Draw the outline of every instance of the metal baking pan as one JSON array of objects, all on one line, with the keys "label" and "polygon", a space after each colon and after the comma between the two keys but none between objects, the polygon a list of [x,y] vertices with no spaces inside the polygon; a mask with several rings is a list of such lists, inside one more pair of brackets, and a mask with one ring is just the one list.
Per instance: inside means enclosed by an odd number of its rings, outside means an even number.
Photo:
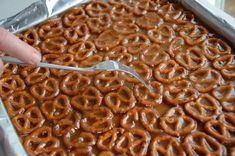
[{"label": "metal baking pan", "polygon": [[[59,14],[72,7],[77,6],[89,2],[89,0],[39,0],[17,14],[16,15],[6,19],[0,20],[0,26],[14,33],[18,33],[29,28],[46,20]],[[202,22],[207,21],[203,23],[215,30],[215,32],[222,36],[230,42],[231,46],[235,47],[235,19],[229,15],[218,9],[212,6],[207,2],[203,0],[170,0],[175,2],[180,3],[188,10],[192,11]],[[1,100],[0,101],[0,155],[13,156],[18,155],[23,156],[27,155],[20,141],[7,113]]]}]

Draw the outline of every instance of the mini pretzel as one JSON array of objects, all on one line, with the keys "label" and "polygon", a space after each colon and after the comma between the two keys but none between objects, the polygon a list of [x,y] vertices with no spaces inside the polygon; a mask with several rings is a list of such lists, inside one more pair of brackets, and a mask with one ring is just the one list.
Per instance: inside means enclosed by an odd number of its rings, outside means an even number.
[{"label": "mini pretzel", "polygon": [[84,22],[82,21],[88,17],[85,16],[85,12],[82,8],[76,7],[72,9],[71,8],[68,12],[67,11],[64,15],[62,19],[63,20],[63,24],[67,27],[71,27],[75,24],[74,23]]},{"label": "mini pretzel", "polygon": [[177,137],[187,135],[185,134],[190,134],[190,133],[197,128],[195,120],[190,117],[186,115],[185,114],[182,108],[178,107],[173,107],[164,115],[161,118],[160,124],[162,128],[165,132],[169,134]]},{"label": "mini pretzel", "polygon": [[33,96],[32,96],[25,91],[18,91],[13,93],[4,100],[4,103],[8,113],[11,116],[9,117],[13,117],[19,114],[23,114],[26,110],[27,109],[32,106],[35,105],[36,102]]},{"label": "mini pretzel", "polygon": [[[115,156],[115,154],[113,152],[109,151],[102,151],[101,154],[100,152],[98,156]],[[118,154],[120,155],[116,155],[119,156],[128,156],[125,154]]]},{"label": "mini pretzel", "polygon": [[171,40],[175,37],[175,33],[172,27],[171,27],[167,25],[163,25],[158,28],[152,29],[148,31],[148,35],[151,41],[156,42],[154,43],[165,44],[171,42]]},{"label": "mini pretzel", "polygon": [[51,19],[43,23],[39,28],[38,33],[41,38],[44,39],[55,37],[62,36],[64,31],[62,27],[62,23],[60,18],[54,18],[56,19]]},{"label": "mini pretzel", "polygon": [[27,84],[32,85],[42,81],[49,77],[50,73],[50,72],[48,68],[36,67],[38,68],[30,67],[23,67],[23,68],[20,74],[25,78],[26,85]]},{"label": "mini pretzel", "polygon": [[204,122],[208,121],[212,119],[215,119],[221,112],[222,111],[218,101],[214,98],[211,96],[207,94],[201,94],[198,99],[194,102],[190,102],[185,105],[185,109],[188,114],[202,122]]},{"label": "mini pretzel", "polygon": [[216,69],[220,70],[221,73],[225,78],[230,79],[234,79],[235,77],[234,68],[235,70],[235,55],[225,55],[223,56],[218,58],[214,60],[213,65]]},{"label": "mini pretzel", "polygon": [[189,156],[200,155],[212,155],[217,156],[222,155],[224,154],[224,150],[222,145],[216,140],[210,136],[202,132],[195,132],[195,133],[188,135],[184,140],[184,146],[185,150]]},{"label": "mini pretzel", "polygon": [[225,113],[220,115],[219,119],[216,119],[208,121],[205,125],[205,129],[206,129],[208,133],[217,139],[221,142],[225,144],[234,144],[235,142],[235,138],[233,134],[234,134],[235,130],[235,124],[234,119],[235,121],[235,115],[232,113]]},{"label": "mini pretzel", "polygon": [[140,17],[136,19],[136,22],[139,27],[144,29],[148,29],[147,30],[156,28],[163,24],[163,21],[161,17],[159,17],[157,13],[153,12],[149,13],[147,13]]},{"label": "mini pretzel", "polygon": [[116,71],[113,72],[105,71],[103,72],[102,72],[95,77],[94,84],[101,92],[108,92],[113,91],[121,87],[122,85],[123,87],[124,81],[121,79],[120,78],[119,73]]},{"label": "mini pretzel", "polygon": [[[57,77],[62,77],[68,74],[69,73],[71,72],[69,71],[64,70],[60,69],[62,70],[58,69],[50,69],[52,74],[56,76]],[[62,63],[61,58],[57,59],[53,62],[56,64],[64,65],[65,66],[78,67],[78,64],[74,61],[69,62],[65,63],[67,62],[63,62]]]},{"label": "mini pretzel", "polygon": [[157,66],[154,70],[154,77],[161,82],[166,83],[170,83],[174,81],[179,80],[183,78],[187,75],[187,71],[182,67],[181,67],[173,60],[169,60],[171,61],[164,61]]},{"label": "mini pretzel", "polygon": [[51,101],[47,101],[42,104],[40,108],[42,112],[48,120],[56,120],[60,119],[64,117],[70,113],[71,109],[69,98],[65,95],[60,95]]},{"label": "mini pretzel", "polygon": [[52,38],[49,38],[43,41],[41,45],[41,49],[43,53],[50,53],[54,54],[52,53],[57,54],[64,53],[66,48],[67,40],[63,37],[56,37]]},{"label": "mini pretzel", "polygon": [[141,1],[137,1],[134,7],[134,13],[137,15],[145,15],[148,11],[155,12],[156,12],[159,6],[159,3],[157,1],[145,0],[139,0]]},{"label": "mini pretzel", "polygon": [[3,76],[13,75],[17,74],[19,70],[19,66],[15,64],[5,63],[4,66],[4,71],[2,75]]},{"label": "mini pretzel", "polygon": [[60,145],[60,141],[56,138],[52,136],[51,128],[45,126],[40,128],[39,128],[34,131],[29,135],[25,137],[24,142],[24,147],[28,154],[32,156],[34,155],[38,155],[59,147]]},{"label": "mini pretzel", "polygon": [[168,102],[173,105],[179,105],[184,104],[188,102],[192,101],[198,97],[198,93],[197,90],[194,89],[189,81],[185,80],[178,80],[180,81],[175,81],[167,87],[165,88],[164,97],[166,100]]},{"label": "mini pretzel", "polygon": [[148,106],[153,107],[151,106],[156,106],[162,103],[163,95],[162,97],[163,91],[163,86],[159,83],[156,81],[152,81],[150,84],[154,91],[152,92],[147,89],[143,84],[139,84],[135,86],[134,90],[135,96],[141,105],[142,104],[144,106]]},{"label": "mini pretzel", "polygon": [[49,100],[53,98],[59,94],[59,85],[57,80],[53,78],[48,78],[42,83],[33,85],[30,89],[31,94],[37,99],[41,101],[44,100]]},{"label": "mini pretzel", "polygon": [[116,46],[121,42],[121,38],[117,32],[112,30],[107,30],[105,31],[98,36],[99,37],[95,39],[95,44],[97,48],[101,50],[105,50],[107,51],[112,48]]},{"label": "mini pretzel", "polygon": [[140,30],[138,26],[136,24],[125,22],[117,22],[113,24],[113,29],[117,32],[124,35],[132,34],[136,33]]},{"label": "mini pretzel", "polygon": [[144,34],[132,34],[123,39],[122,44],[128,48],[128,52],[131,54],[138,54],[144,50],[145,50],[145,49],[148,45],[150,41],[149,40]]},{"label": "mini pretzel", "polygon": [[221,86],[217,88],[214,89],[212,93],[215,98],[219,100],[224,110],[228,111],[233,112],[235,111],[234,100],[235,102],[234,90],[235,92],[235,85],[231,84],[229,84],[227,85]]},{"label": "mini pretzel", "polygon": [[166,52],[161,49],[159,45],[155,44],[153,44],[140,54],[140,60],[144,62],[146,64],[153,67],[164,61],[166,61],[170,59],[169,55]]},{"label": "mini pretzel", "polygon": [[104,99],[105,103],[113,112],[118,113],[124,113],[126,112],[135,106],[136,100],[133,94],[133,91],[129,89],[129,88],[125,86],[121,86],[117,91],[113,92],[107,93]]},{"label": "mini pretzel", "polygon": [[1,77],[0,84],[0,94],[3,98],[4,97],[8,96],[17,91],[19,91],[25,89],[26,86],[24,82],[19,76],[15,75],[10,75],[12,76],[6,76],[2,78]]},{"label": "mini pretzel", "polygon": [[[129,66],[131,68],[136,72],[146,81],[150,79],[152,75],[152,70],[145,64],[139,61],[134,61],[130,63]],[[133,83],[139,83],[139,81],[135,78],[128,74],[123,72],[121,72],[121,78],[122,78],[127,81]]]},{"label": "mini pretzel", "polygon": [[112,20],[116,21],[120,21],[124,20],[125,21],[131,19],[132,15],[133,15],[132,8],[125,4],[115,3],[113,6],[112,10],[111,8],[110,16],[112,19]]},{"label": "mini pretzel", "polygon": [[188,24],[193,24],[191,23],[196,24],[198,23],[196,21],[193,13],[189,11],[183,11],[182,13],[178,18],[176,23],[179,24],[185,25]]},{"label": "mini pretzel", "polygon": [[112,60],[117,61],[122,63],[127,64],[131,62],[132,62],[133,58],[131,54],[127,53],[127,48],[124,46],[118,46],[114,48],[109,52],[105,54],[107,55],[104,56],[104,60]]},{"label": "mini pretzel", "polygon": [[201,68],[205,65],[207,61],[204,55],[203,55],[201,50],[197,48],[193,48],[195,47],[187,49],[186,53],[178,53],[175,58],[178,63],[186,68],[186,69],[191,70],[195,70],[199,68]]},{"label": "mini pretzel", "polygon": [[64,149],[62,148],[55,148],[50,150],[49,150],[46,152],[41,153],[40,156],[66,156],[66,153]]},{"label": "mini pretzel", "polygon": [[66,94],[71,95],[77,95],[83,88],[88,86],[91,82],[89,78],[85,76],[84,76],[77,72],[72,72],[74,73],[69,73],[69,74],[65,76],[60,85],[60,89]]},{"label": "mini pretzel", "polygon": [[179,37],[175,37],[177,38],[174,38],[171,42],[169,46],[168,52],[170,55],[170,56],[174,57],[178,54],[184,52],[184,47],[185,43],[183,38]]},{"label": "mini pretzel", "polygon": [[17,131],[21,134],[25,134],[23,135],[30,133],[35,130],[42,126],[45,120],[41,113],[39,108],[37,107],[31,107],[27,109],[27,111],[23,114],[19,114],[12,118],[12,122]]},{"label": "mini pretzel", "polygon": [[103,2],[99,1],[93,1],[89,3],[85,8],[86,11],[89,16],[93,17],[97,17],[101,15],[105,15],[104,14],[109,12],[110,10],[108,3]]},{"label": "mini pretzel", "polygon": [[78,109],[82,111],[93,110],[91,109],[97,108],[101,105],[102,97],[102,95],[99,90],[92,86],[87,86],[84,91],[80,92],[79,95],[73,97],[71,101],[71,103],[73,107]]},{"label": "mini pretzel", "polygon": [[117,138],[115,145],[116,144],[114,148],[116,152],[117,151],[118,153],[122,153],[125,154],[129,152],[131,145],[133,141],[133,136],[130,132],[126,131],[128,132],[124,132],[120,137]]},{"label": "mini pretzel", "polygon": [[150,145],[150,156],[160,155],[164,155],[168,156],[177,155],[184,156],[185,154],[185,153],[182,146],[181,145],[178,141],[177,138],[167,135],[164,135],[162,136],[158,136],[153,139]]},{"label": "mini pretzel", "polygon": [[56,123],[53,127],[53,134],[55,134],[57,136],[62,136],[68,133],[74,129],[80,128],[80,126],[81,114],[80,114],[76,112],[72,113],[71,111],[66,117],[61,119],[57,122]]},{"label": "mini pretzel", "polygon": [[78,23],[76,27],[73,27],[65,29],[64,33],[64,37],[67,39],[70,44],[76,43],[77,42],[81,40],[85,40],[88,39],[89,35],[89,31],[87,25],[82,23],[79,24]]},{"label": "mini pretzel", "polygon": [[198,25],[195,25],[191,26],[182,28],[179,32],[179,35],[184,38],[185,42],[190,45],[194,46],[199,44],[207,38],[208,33],[207,29],[202,26]]},{"label": "mini pretzel", "polygon": [[189,79],[194,83],[196,89],[200,92],[208,92],[215,88],[220,84],[221,84],[222,79],[222,75],[221,77],[220,73],[213,69],[208,68],[206,69],[199,69],[195,71],[189,75]]},{"label": "mini pretzel", "polygon": [[113,118],[113,114],[110,109],[109,109],[106,107],[99,107],[101,108],[97,108],[84,112],[84,116],[82,120],[81,121],[81,127],[86,131],[93,133],[102,133],[107,131],[111,129],[112,129],[113,125],[112,118]]},{"label": "mini pretzel", "polygon": [[40,42],[39,37],[36,30],[34,29],[28,29],[28,30],[24,32],[21,34],[17,34],[17,37],[30,45],[34,47],[36,47],[39,43]]},{"label": "mini pretzel", "polygon": [[203,51],[205,55],[209,60],[213,60],[224,55],[232,53],[231,52],[231,47],[226,43],[220,39],[216,38],[210,38],[206,40],[205,40],[202,45],[203,49]]},{"label": "mini pretzel", "polygon": [[84,148],[79,149],[79,148],[74,150],[70,152],[69,152],[68,156],[92,156],[95,154],[91,153],[93,152],[89,150],[89,146],[88,149]]},{"label": "mini pretzel", "polygon": [[98,34],[109,28],[111,24],[111,20],[109,15],[108,14],[104,14],[104,15],[98,17],[90,18],[88,19],[87,24],[89,28],[92,33]]},{"label": "mini pretzel", "polygon": [[81,61],[86,59],[94,53],[95,49],[95,45],[90,41],[79,41],[78,43],[74,44],[68,48],[68,52],[74,55],[75,60],[77,61]]}]

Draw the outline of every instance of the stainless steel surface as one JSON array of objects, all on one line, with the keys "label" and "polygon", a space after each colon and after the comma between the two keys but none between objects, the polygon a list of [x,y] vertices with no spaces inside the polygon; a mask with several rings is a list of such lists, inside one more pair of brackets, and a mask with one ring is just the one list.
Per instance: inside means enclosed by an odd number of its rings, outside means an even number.
[{"label": "stainless steel surface", "polygon": [[[152,90],[150,86],[148,86],[146,82],[133,70],[129,67],[121,63],[115,61],[109,60],[100,63],[92,67],[86,68],[82,68],[66,66],[58,65],[57,64],[41,63],[37,64],[37,67],[42,67],[58,69],[73,71],[82,72],[86,72],[103,71],[121,71],[129,74],[135,78],[139,81],[147,88],[151,91]],[[0,59],[4,62],[16,64],[21,64],[26,65],[26,64],[19,60],[15,58],[6,56],[2,56],[4,57],[0,57]]]}]

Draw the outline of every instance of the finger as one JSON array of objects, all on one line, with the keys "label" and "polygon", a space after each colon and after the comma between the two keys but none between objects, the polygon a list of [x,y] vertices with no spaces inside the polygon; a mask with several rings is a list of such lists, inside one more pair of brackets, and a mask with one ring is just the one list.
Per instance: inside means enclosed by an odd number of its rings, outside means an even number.
[{"label": "finger", "polygon": [[17,58],[26,63],[28,63],[34,65],[38,64],[41,60],[41,55],[37,50],[19,39],[14,35],[11,33],[0,27],[0,50],[3,51],[9,55]]},{"label": "finger", "polygon": [[4,70],[4,65],[1,59],[0,62],[0,76],[3,74]]}]

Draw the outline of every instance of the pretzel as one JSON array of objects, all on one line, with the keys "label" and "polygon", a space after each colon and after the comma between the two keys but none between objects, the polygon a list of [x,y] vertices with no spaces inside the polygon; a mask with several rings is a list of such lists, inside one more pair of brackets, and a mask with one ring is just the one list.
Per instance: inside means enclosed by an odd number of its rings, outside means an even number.
[{"label": "pretzel", "polygon": [[200,155],[212,155],[217,156],[222,155],[224,154],[224,150],[222,145],[213,138],[210,136],[202,132],[196,132],[187,136],[184,140],[184,148],[185,150],[189,156]]},{"label": "pretzel", "polygon": [[164,61],[159,64],[154,70],[154,77],[159,81],[165,83],[170,83],[174,81],[179,80],[186,77],[187,73],[187,72],[184,68],[179,66],[174,60],[169,60],[171,61]]},{"label": "pretzel", "polygon": [[90,151],[88,147],[88,149],[83,148],[85,149],[82,148],[80,149],[76,149],[70,152],[69,152],[68,156],[92,156],[95,155],[91,152],[93,151]]},{"label": "pretzel", "polygon": [[92,133],[84,132],[77,128],[76,129],[72,129],[64,135],[63,136],[63,141],[65,145],[68,149],[72,149],[76,148],[74,149],[80,148],[85,149],[96,144],[96,138]]},{"label": "pretzel", "polygon": [[165,44],[171,42],[171,40],[175,37],[175,33],[172,27],[167,25],[163,25],[157,28],[153,29],[152,29],[147,32],[148,36],[150,39],[152,41],[159,44]]},{"label": "pretzel", "polygon": [[131,19],[133,15],[132,8],[129,6],[125,4],[118,3],[114,3],[116,4],[113,4],[113,7],[110,12],[110,16],[112,20],[117,21],[127,21],[131,20]]},{"label": "pretzel", "polygon": [[161,49],[159,45],[155,44],[153,44],[140,54],[140,60],[144,62],[146,64],[153,67],[164,61],[166,61],[170,59],[169,55],[166,52]]},{"label": "pretzel", "polygon": [[80,128],[80,126],[81,114],[77,112],[70,112],[66,117],[61,119],[57,122],[56,123],[53,127],[53,134],[55,134],[57,136],[62,136],[68,133],[72,130],[75,129]]},{"label": "pretzel", "polygon": [[131,62],[132,62],[133,58],[131,54],[127,53],[127,48],[124,46],[118,46],[114,48],[109,52],[105,54],[107,55],[104,56],[104,60],[112,60],[117,61],[122,63],[127,64]]},{"label": "pretzel", "polygon": [[80,23],[75,27],[72,27],[65,29],[64,33],[64,37],[67,39],[70,44],[73,44],[81,40],[85,40],[88,39],[89,35],[89,33],[88,26],[86,24]]},{"label": "pretzel", "polygon": [[196,127],[196,122],[190,117],[186,115],[185,114],[182,108],[178,107],[173,107],[165,114],[161,117],[160,124],[162,128],[165,132],[169,134],[177,137],[187,135],[185,134],[189,134],[194,130],[195,130],[197,126]]},{"label": "pretzel", "polygon": [[199,97],[196,101],[185,104],[185,108],[186,112],[196,119],[197,119],[202,122],[205,122],[210,120],[213,119],[217,118],[217,117],[221,112],[222,111],[218,101],[214,98],[211,96],[207,94],[203,94],[199,96]]},{"label": "pretzel", "polygon": [[129,53],[132,54],[138,54],[144,50],[148,45],[150,41],[149,40],[144,34],[132,34],[123,39],[122,44],[123,45],[127,47]]},{"label": "pretzel", "polygon": [[184,150],[180,143],[178,142],[177,138],[168,135],[164,135],[162,136],[158,136],[153,139],[150,145],[150,156],[161,155],[169,156],[176,155],[184,156],[185,154]]},{"label": "pretzel", "polygon": [[199,69],[193,72],[189,75],[189,79],[194,83],[195,87],[199,92],[204,92],[202,93],[208,92],[215,88],[220,84],[221,84],[222,79],[222,75],[221,77],[220,73],[213,69],[208,68],[206,69]]},{"label": "pretzel", "polygon": [[112,25],[114,26],[112,26],[115,31],[121,34],[126,35],[133,34],[137,33],[140,29],[139,28],[136,24],[125,22],[117,22]]},{"label": "pretzel", "polygon": [[235,130],[235,121],[234,123],[235,115],[232,113],[225,113],[220,115],[219,119],[216,120],[216,119],[208,121],[205,125],[205,128],[208,133],[212,136],[219,140],[221,143],[228,144],[234,144],[235,142],[235,138],[233,134],[234,134]]},{"label": "pretzel", "polygon": [[64,149],[62,148],[55,148],[53,149],[46,151],[48,152],[44,152],[40,154],[38,155],[40,156],[66,156],[66,153]]},{"label": "pretzel", "polygon": [[38,33],[41,38],[44,39],[56,37],[63,35],[64,31],[62,27],[62,23],[60,18],[53,18],[55,19],[51,19],[43,23],[39,28]]},{"label": "pretzel", "polygon": [[47,152],[59,147],[60,145],[60,141],[56,138],[52,136],[51,128],[44,126],[40,128],[39,128],[34,131],[29,135],[25,137],[23,144],[25,149],[29,155],[33,156],[34,155],[38,155],[42,153]]},{"label": "pretzel", "polygon": [[180,15],[176,21],[177,24],[184,25],[189,24],[187,25],[192,24],[197,24],[196,20],[192,12],[188,11],[183,11],[181,15]]},{"label": "pretzel", "polygon": [[60,85],[60,89],[66,94],[71,95],[77,95],[83,88],[88,86],[91,82],[91,81],[88,77],[84,76],[77,72],[72,72],[74,73],[69,73],[69,74],[65,76]]},{"label": "pretzel", "polygon": [[169,46],[168,52],[170,55],[170,56],[174,57],[178,54],[184,52],[184,47],[185,43],[183,38],[179,37],[175,37],[177,38],[174,38],[171,42]]},{"label": "pretzel", "polygon": [[171,104],[176,106],[177,105],[185,104],[186,103],[194,100],[198,97],[198,93],[197,90],[194,89],[189,81],[185,80],[178,80],[180,81],[175,81],[167,87],[165,87],[164,98],[167,99],[165,100]]},{"label": "pretzel", "polygon": [[68,48],[68,52],[74,55],[75,60],[77,61],[81,61],[86,59],[93,54],[95,49],[95,45],[90,41],[79,41],[78,43],[74,44]]},{"label": "pretzel", "polygon": [[200,49],[194,47],[192,48],[187,49],[186,53],[179,53],[177,54],[175,60],[176,58],[177,63],[178,63],[186,68],[186,69],[191,70],[195,70],[201,68],[206,64],[207,60],[203,54],[202,53]]},{"label": "pretzel", "polygon": [[18,133],[26,135],[26,134],[30,133],[35,130],[42,126],[45,120],[41,113],[39,108],[34,106],[27,109],[27,111],[23,114],[19,114],[12,118],[12,122],[14,126],[18,132]]},{"label": "pretzel", "polygon": [[[129,67],[133,69],[136,72],[146,81],[150,79],[152,75],[152,70],[145,64],[139,61],[132,61],[134,62],[129,63]],[[133,83],[139,83],[139,81],[135,78],[128,74],[123,72],[120,73],[121,78],[122,78],[128,82]]]},{"label": "pretzel", "polygon": [[119,137],[117,137],[117,138],[114,149],[119,153],[127,154],[128,153],[130,148],[133,141],[133,135],[129,132],[125,132]]},{"label": "pretzel", "polygon": [[70,113],[71,109],[69,98],[65,95],[60,95],[51,101],[47,101],[42,104],[40,108],[42,112],[48,120],[57,120],[61,119]]},{"label": "pretzel", "polygon": [[145,15],[148,11],[155,12],[156,12],[159,6],[160,5],[156,3],[159,3],[159,1],[157,2],[150,0],[139,0],[141,1],[137,1],[134,7],[134,13],[137,15]]},{"label": "pretzel", "polygon": [[13,117],[17,115],[22,114],[30,107],[35,105],[36,102],[33,96],[32,96],[28,93],[25,91],[18,91],[16,92],[15,92],[10,95],[4,100],[4,104],[7,111],[10,117]]},{"label": "pretzel", "polygon": [[117,32],[112,30],[107,30],[103,32],[98,36],[99,37],[95,39],[95,44],[98,49],[107,51],[118,45],[121,41],[121,38]]},{"label": "pretzel", "polygon": [[[98,156],[114,156],[117,154],[112,153],[114,152],[108,151],[102,151],[101,154],[100,152]],[[125,154],[120,154],[118,155],[116,156],[128,156]]]},{"label": "pretzel", "polygon": [[97,17],[101,15],[105,15],[104,14],[109,12],[110,10],[108,3],[103,2],[99,1],[93,1],[91,2],[87,5],[86,5],[85,9],[88,15],[92,17]]},{"label": "pretzel", "polygon": [[71,105],[75,108],[80,109],[78,110],[84,111],[91,110],[91,109],[100,107],[102,99],[103,98],[102,95],[99,90],[92,86],[87,86],[84,91],[80,92],[79,95],[74,96],[71,100]]},{"label": "pretzel", "polygon": [[39,67],[35,68],[36,67],[32,67],[28,66],[30,67],[23,67],[23,68],[20,73],[25,80],[26,84],[32,85],[43,81],[44,80],[49,77],[50,73],[49,69],[47,68],[43,68]]},{"label": "pretzel", "polygon": [[42,83],[33,85],[30,89],[31,94],[37,99],[41,101],[45,100],[49,100],[53,98],[59,94],[59,85],[57,80],[53,78],[48,78]]},{"label": "pretzel", "polygon": [[216,38],[210,38],[206,40],[205,40],[202,45],[204,54],[209,60],[213,60],[224,55],[232,53],[231,52],[231,47],[226,43],[220,39]]},{"label": "pretzel", "polygon": [[207,37],[208,33],[207,29],[202,26],[198,25],[195,25],[191,26],[184,27],[179,31],[179,35],[183,38],[184,38],[185,42],[190,45],[194,46],[199,44],[204,41]]},{"label": "pretzel", "polygon": [[152,81],[150,84],[154,91],[152,92],[150,91],[142,84],[135,85],[134,92],[135,96],[140,104],[144,106],[148,106],[153,107],[151,106],[156,106],[162,103],[163,95],[162,97],[163,91],[163,85],[156,81]]},{"label": "pretzel", "polygon": [[1,78],[0,83],[0,94],[2,97],[6,97],[17,91],[19,91],[24,90],[26,86],[23,80],[17,75],[12,75],[10,76],[6,76]]},{"label": "pretzel", "polygon": [[119,72],[115,71],[111,72],[107,71],[103,71],[105,72],[102,72],[97,75],[96,76],[94,82],[94,84],[100,91],[105,93],[108,92],[116,90],[122,86],[123,86],[124,82],[121,78],[120,80]]},{"label": "pretzel", "polygon": [[213,96],[220,101],[221,106],[222,104],[223,109],[230,112],[234,112],[235,110],[235,108],[234,103],[235,99],[234,95],[235,85],[231,84],[229,84],[227,85],[221,86],[217,88],[215,88],[212,92]]},{"label": "pretzel", "polygon": [[87,25],[92,33],[97,34],[98,34],[104,31],[105,30],[107,30],[111,25],[111,19],[109,15],[107,14],[105,14],[98,17],[90,18],[87,21]]},{"label": "pretzel", "polygon": [[23,41],[34,47],[35,47],[39,44],[40,40],[37,32],[35,29],[27,29],[29,30],[25,31],[21,34],[17,34],[16,36]]},{"label": "pretzel", "polygon": [[125,86],[121,86],[117,91],[113,92],[107,93],[104,99],[106,105],[115,113],[124,113],[126,112],[135,106],[136,102],[136,100],[133,94],[133,91],[129,89],[129,88]]},{"label": "pretzel", "polygon": [[6,76],[18,74],[19,68],[19,66],[15,64],[5,63],[4,66],[4,71],[2,75],[3,77]]},{"label": "pretzel", "polygon": [[235,61],[235,55],[224,55],[224,56],[217,58],[213,61],[213,65],[216,69],[220,70],[220,71],[223,76],[224,77],[228,79],[234,79],[235,77],[234,71],[235,67],[234,59]]},{"label": "pretzel", "polygon": [[80,23],[81,21],[81,23],[87,19],[87,16],[85,16],[85,12],[82,8],[76,7],[72,9],[71,9],[64,14],[62,18],[63,22],[63,24],[67,27],[73,27],[73,25],[77,24],[75,23]]},{"label": "pretzel", "polygon": [[95,108],[91,110],[84,112],[84,116],[82,120],[81,121],[81,126],[84,130],[92,133],[96,133],[96,134],[105,132],[113,128],[113,124],[112,120],[113,118],[113,114],[110,109],[109,109],[106,107],[98,107],[100,108]]},{"label": "pretzel", "polygon": [[162,18],[160,18],[156,12],[149,12],[151,13],[147,13],[140,17],[136,19],[136,22],[139,27],[144,29],[148,29],[147,30],[156,28],[163,24],[163,22]]},{"label": "pretzel", "polygon": [[42,52],[45,53],[60,54],[65,52],[67,41],[64,37],[55,37],[53,38],[49,38],[43,41],[40,48],[41,48]]}]

